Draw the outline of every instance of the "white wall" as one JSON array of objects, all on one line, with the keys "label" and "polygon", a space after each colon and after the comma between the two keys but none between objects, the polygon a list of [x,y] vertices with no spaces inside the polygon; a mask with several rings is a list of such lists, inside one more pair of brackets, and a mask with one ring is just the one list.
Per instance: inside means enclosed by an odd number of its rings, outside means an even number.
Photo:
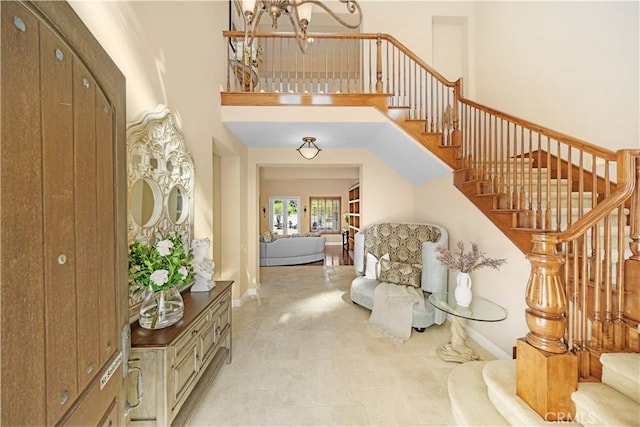
[{"label": "white wall", "polygon": [[477,2],[477,93],[476,101],[544,126],[613,150],[640,147],[639,74],[639,2]]},{"label": "white wall", "polygon": [[[498,323],[469,322],[468,326],[475,330],[494,344],[504,353],[511,355],[517,338],[525,336],[528,331],[524,317],[526,307],[525,292],[530,270],[530,265],[525,256],[515,245],[460,192],[453,186],[451,177],[445,177],[415,187],[415,220],[422,222],[434,222],[445,226],[449,233],[449,247],[453,249],[458,241],[462,240],[469,251],[471,242],[477,242],[480,249],[490,257],[507,259],[507,263],[498,270],[488,269],[480,269],[471,273],[474,296],[486,298],[506,308],[508,313],[507,319]],[[449,271],[449,290],[454,291],[456,284],[456,271]]]},{"label": "white wall", "polygon": [[[415,53],[429,65],[434,65],[433,22],[444,22],[465,21],[466,40],[462,41],[468,50],[468,62],[464,64],[468,73],[468,78],[463,82],[465,94],[473,98],[475,85],[475,41],[476,9],[478,1],[417,1],[363,0],[361,3],[363,11],[362,33],[388,33]],[[454,81],[463,76],[453,76],[445,76]]]}]

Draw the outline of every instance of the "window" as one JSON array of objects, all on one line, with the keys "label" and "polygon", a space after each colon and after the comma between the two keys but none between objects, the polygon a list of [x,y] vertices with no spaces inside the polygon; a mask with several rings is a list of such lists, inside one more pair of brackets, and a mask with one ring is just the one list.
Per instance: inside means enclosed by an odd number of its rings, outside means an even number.
[{"label": "window", "polygon": [[340,227],[341,223],[340,219],[341,205],[341,197],[310,197],[310,229],[312,232],[329,233],[336,233],[340,232]]},{"label": "window", "polygon": [[269,210],[269,228],[271,230],[279,235],[286,235],[299,234],[300,212],[299,213],[300,197],[270,197]]}]

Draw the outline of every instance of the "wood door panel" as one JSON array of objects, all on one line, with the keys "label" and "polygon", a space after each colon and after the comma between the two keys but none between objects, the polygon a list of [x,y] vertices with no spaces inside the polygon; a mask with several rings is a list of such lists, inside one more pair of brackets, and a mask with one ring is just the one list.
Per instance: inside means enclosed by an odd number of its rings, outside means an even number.
[{"label": "wood door panel", "polygon": [[116,296],[116,263],[115,246],[117,230],[115,222],[114,191],[115,182],[114,175],[113,133],[114,121],[113,108],[103,92],[97,87],[95,103],[96,126],[97,186],[97,229],[96,252],[98,256],[97,267],[97,281],[96,285],[99,292],[99,313],[100,361],[104,364],[115,353],[119,339],[117,321],[113,311],[117,307]]},{"label": "wood door panel", "polygon": [[[121,356],[120,328],[127,325],[125,97],[125,78],[71,8],[67,2],[26,2],[0,1],[0,152],[0,233],[2,250],[0,254],[0,376],[0,425],[32,425],[124,423],[124,381],[122,368],[117,365]],[[113,375],[102,388],[101,381],[106,371]]]},{"label": "wood door panel", "polygon": [[78,397],[76,369],[77,357],[75,268],[74,185],[74,170],[72,63],[72,54],[62,41],[45,25],[41,23],[41,58],[43,173],[44,205],[44,238],[46,349],[46,389],[47,423],[54,424]]},{"label": "wood door panel", "polygon": [[[42,280],[44,273],[42,262],[43,240],[42,217],[42,178],[41,167],[42,157],[40,104],[32,102],[41,98],[39,78],[39,23],[22,5],[12,2],[0,2],[1,18],[0,73],[2,77],[0,106],[11,105],[1,110],[0,159],[0,229],[2,250],[0,255],[1,277],[0,295],[2,323],[0,365],[1,376],[0,384],[19,385],[19,389],[1,393],[0,425],[46,425],[44,389],[45,383],[44,313],[44,292]],[[20,18],[25,25],[25,31],[20,31],[14,24],[14,17]]]},{"label": "wood door panel", "polygon": [[99,301],[97,265],[97,225],[96,126],[95,107],[96,99],[96,83],[89,72],[78,59],[73,58],[73,102],[74,148],[75,241],[76,257],[76,295],[77,317],[83,320],[77,323],[78,353],[78,362],[77,369],[79,390],[85,388],[96,374],[103,370],[100,361],[100,335],[95,331],[99,331]]}]

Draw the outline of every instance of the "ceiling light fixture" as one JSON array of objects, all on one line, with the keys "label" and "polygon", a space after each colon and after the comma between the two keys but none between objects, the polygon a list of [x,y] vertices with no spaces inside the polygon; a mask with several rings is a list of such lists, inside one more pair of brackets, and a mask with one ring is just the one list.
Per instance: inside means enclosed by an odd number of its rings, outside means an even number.
[{"label": "ceiling light fixture", "polygon": [[346,28],[355,29],[359,27],[362,21],[362,12],[360,6],[356,0],[337,0],[341,3],[344,3],[347,9],[350,14],[357,14],[358,18],[357,23],[350,23],[343,20],[334,12],[320,0],[242,0],[245,24],[245,45],[250,46],[257,31],[263,14],[266,12],[272,19],[272,27],[274,30],[278,28],[278,20],[282,14],[287,15],[294,30],[299,49],[304,53],[306,53],[309,40],[307,37],[307,29],[311,19],[313,5],[317,5],[326,11],[326,13]]},{"label": "ceiling light fixture", "polygon": [[316,138],[314,137],[305,137],[301,139],[303,139],[303,143],[297,150],[304,159],[310,160],[314,159],[318,154],[322,150],[315,144]]}]

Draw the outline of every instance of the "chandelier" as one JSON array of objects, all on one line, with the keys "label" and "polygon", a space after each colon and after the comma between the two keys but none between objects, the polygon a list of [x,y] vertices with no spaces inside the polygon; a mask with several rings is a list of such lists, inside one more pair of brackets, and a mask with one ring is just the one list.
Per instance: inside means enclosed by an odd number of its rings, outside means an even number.
[{"label": "chandelier", "polygon": [[311,160],[316,157],[321,150],[315,143],[316,138],[312,137],[303,137],[302,139],[304,142],[297,150],[302,157],[308,160]]},{"label": "chandelier", "polygon": [[311,19],[313,5],[317,5],[323,9],[334,19],[343,26],[350,29],[355,29],[359,27],[362,21],[362,12],[360,6],[356,0],[337,0],[341,3],[344,3],[349,13],[354,15],[357,11],[358,20],[357,23],[352,24],[345,21],[341,18],[320,0],[243,0],[242,5],[244,13],[245,29],[245,45],[250,46],[256,33],[263,14],[266,13],[272,18],[272,29],[278,29],[278,20],[282,14],[287,15],[294,30],[299,49],[306,54],[308,43],[311,38],[307,38],[307,29]]}]

